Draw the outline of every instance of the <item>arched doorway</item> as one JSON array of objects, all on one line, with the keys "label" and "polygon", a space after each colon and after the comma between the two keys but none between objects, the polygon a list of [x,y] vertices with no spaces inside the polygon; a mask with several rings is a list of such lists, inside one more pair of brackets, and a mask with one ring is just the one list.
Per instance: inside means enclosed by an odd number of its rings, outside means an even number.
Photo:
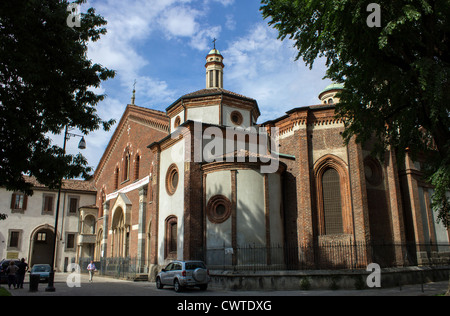
[{"label": "arched doorway", "polygon": [[111,253],[112,257],[126,257],[128,250],[127,243],[128,239],[127,236],[128,234],[125,228],[124,214],[123,209],[119,207],[114,213],[114,216],[112,222],[112,249]]},{"label": "arched doorway", "polygon": [[94,260],[99,262],[102,256],[101,250],[102,246],[103,236],[103,230],[104,229],[100,228],[97,234],[96,242],[95,247],[95,255]]},{"label": "arched doorway", "polygon": [[34,234],[32,234],[31,247],[30,262],[30,266],[37,264],[52,264],[52,259],[54,242],[54,238],[55,238],[53,229],[50,227],[44,227],[36,230]]}]

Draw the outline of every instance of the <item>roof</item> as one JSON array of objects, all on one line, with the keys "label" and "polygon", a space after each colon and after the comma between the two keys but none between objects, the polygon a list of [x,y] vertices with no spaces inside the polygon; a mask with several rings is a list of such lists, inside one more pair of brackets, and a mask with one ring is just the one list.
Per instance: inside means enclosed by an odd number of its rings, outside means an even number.
[{"label": "roof", "polygon": [[333,83],[333,84],[328,85],[319,95],[319,99],[321,95],[326,92],[334,90],[342,90],[344,89],[344,85],[340,84]]},{"label": "roof", "polygon": [[335,104],[320,104],[316,105],[313,105],[293,108],[285,113],[287,114],[272,120],[269,120],[260,124],[261,126],[265,126],[278,123],[279,122],[287,118],[292,114],[298,111],[316,111],[329,109],[333,109],[335,108]]},{"label": "roof", "polygon": [[207,89],[203,89],[186,94],[181,97],[169,106],[169,107],[165,110],[168,111],[180,101],[186,99],[209,96],[220,95],[227,95],[232,97],[236,97],[240,99],[249,101],[255,103],[257,106],[257,103],[255,99],[247,97],[243,95],[221,88],[211,88]]},{"label": "roof", "polygon": [[212,49],[209,53],[208,55],[217,54],[215,55],[220,55],[222,54],[218,51],[220,50],[214,49]]},{"label": "roof", "polygon": [[[70,180],[64,179],[62,185],[62,190],[71,191],[77,191],[96,192],[96,189],[92,180],[88,181],[84,180]],[[25,181],[28,183],[32,184],[35,189],[41,188],[44,189],[48,187],[38,182],[36,178],[33,176],[24,176]]]},{"label": "roof", "polygon": [[146,122],[146,124],[150,124],[156,129],[168,134],[169,130],[170,121],[168,117],[165,112],[160,111],[138,106],[128,104],[117,126],[115,131],[110,139],[108,144],[95,170],[94,179],[97,179],[99,175],[102,171],[105,165],[109,158],[108,156],[111,151],[114,150],[114,144],[118,139],[120,135],[122,129],[124,128],[128,118],[132,116]]}]

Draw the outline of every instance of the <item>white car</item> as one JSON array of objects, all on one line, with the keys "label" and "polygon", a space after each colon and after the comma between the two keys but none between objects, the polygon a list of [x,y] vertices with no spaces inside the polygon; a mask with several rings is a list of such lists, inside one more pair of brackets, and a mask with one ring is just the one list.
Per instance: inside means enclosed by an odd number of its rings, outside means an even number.
[{"label": "white car", "polygon": [[174,261],[167,265],[157,276],[156,281],[156,285],[158,289],[162,289],[165,285],[169,286],[173,286],[176,292],[180,292],[186,287],[198,287],[202,290],[206,290],[210,281],[209,272],[203,261]]}]

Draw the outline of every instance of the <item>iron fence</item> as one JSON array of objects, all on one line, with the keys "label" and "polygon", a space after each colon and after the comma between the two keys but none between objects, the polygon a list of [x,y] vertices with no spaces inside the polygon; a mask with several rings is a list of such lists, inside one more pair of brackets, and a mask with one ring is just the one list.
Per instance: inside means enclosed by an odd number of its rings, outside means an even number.
[{"label": "iron fence", "polygon": [[[270,247],[254,244],[233,248],[224,245],[216,248],[198,249],[191,259],[204,261],[210,270],[253,271],[321,270],[343,270],[366,269],[370,263],[377,263],[383,268],[413,266],[435,266],[450,265],[450,244],[446,243],[442,244],[390,243],[382,243],[345,241],[347,242],[318,242],[306,245],[278,244],[271,245]],[[117,278],[134,279],[140,274],[148,272],[148,265],[135,257],[128,258],[103,258],[99,261],[94,262],[100,275],[109,276]],[[91,259],[83,258],[78,261],[83,272],[87,274],[87,266]]]},{"label": "iron fence", "polygon": [[[120,257],[116,258],[102,258],[98,261],[94,262],[98,274],[104,276],[108,276],[116,278],[127,279],[135,279],[137,275],[138,275],[146,271],[142,266],[142,262],[135,257]],[[91,259],[87,258],[82,258],[78,260],[82,273],[88,273],[87,267]]]},{"label": "iron fence", "polygon": [[380,243],[355,242],[326,242],[303,245],[276,244],[269,247],[260,245],[252,244],[234,248],[226,246],[206,249],[206,251],[199,250],[195,258],[196,259],[205,261],[209,268],[213,270],[223,270],[260,271],[269,270],[273,271],[280,270],[334,270],[357,269],[366,269],[370,263],[377,263],[383,268],[392,267],[426,265],[450,265],[450,244]]}]

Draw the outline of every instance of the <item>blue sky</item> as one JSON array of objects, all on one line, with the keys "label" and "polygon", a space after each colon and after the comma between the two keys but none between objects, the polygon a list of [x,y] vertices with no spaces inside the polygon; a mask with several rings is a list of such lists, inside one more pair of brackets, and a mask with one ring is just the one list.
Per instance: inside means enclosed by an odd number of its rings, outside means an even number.
[{"label": "blue sky", "polygon": [[[224,88],[257,100],[262,114],[259,123],[282,116],[290,109],[319,103],[317,96],[330,81],[323,79],[326,69],[323,61],[317,62],[311,71],[302,60],[294,61],[297,52],[289,40],[281,41],[277,39],[277,32],[263,19],[260,10],[260,0],[90,0],[81,7],[84,12],[91,6],[108,21],[108,33],[97,42],[89,44],[88,57],[96,63],[117,71],[116,77],[104,83],[95,91],[107,94],[108,98],[98,105],[99,115],[105,120],[113,118],[118,122],[131,98],[133,83],[137,80],[136,105],[164,111],[168,106],[182,95],[205,88],[205,58],[212,46],[213,37],[217,39],[217,47],[225,58]],[[96,167],[116,126],[110,132],[98,131],[86,136],[88,147],[83,153],[92,167]],[[78,141],[70,140],[68,144],[68,153],[76,154]],[[55,142],[60,144],[62,137],[55,137]]]}]

